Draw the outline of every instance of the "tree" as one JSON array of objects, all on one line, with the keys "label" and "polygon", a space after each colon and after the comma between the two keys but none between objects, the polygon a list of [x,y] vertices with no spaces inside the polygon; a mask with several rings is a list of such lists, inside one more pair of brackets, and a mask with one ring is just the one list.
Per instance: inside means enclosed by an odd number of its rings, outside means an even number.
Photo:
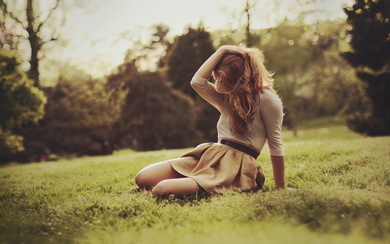
[{"label": "tree", "polygon": [[255,0],[251,2],[250,0],[246,0],[246,3],[244,11],[246,15],[247,20],[246,27],[246,45],[249,47],[254,46],[254,37],[252,33],[251,32],[251,21],[252,13],[251,13],[254,9],[258,1],[259,0]]},{"label": "tree", "polygon": [[309,99],[312,109],[311,114],[317,117],[324,116],[345,115],[348,111],[354,107],[358,107],[363,108],[367,100],[365,95],[362,91],[360,82],[354,74],[354,69],[347,61],[340,56],[340,52],[348,47],[346,31],[349,27],[345,22],[335,21],[323,21],[315,26],[312,38],[308,39],[308,48],[311,53],[311,62],[304,76],[304,80],[313,95]]},{"label": "tree", "polygon": [[209,33],[202,28],[194,29],[190,27],[186,33],[177,37],[174,41],[173,45],[169,54],[168,67],[168,78],[174,88],[179,90],[193,98],[197,96],[195,92],[190,85],[190,81],[197,70],[210,55],[215,51]]},{"label": "tree", "polygon": [[26,151],[15,156],[18,161],[30,161],[39,160],[40,155],[48,151],[54,154],[74,154],[78,156],[87,155],[105,155],[113,152],[115,146],[112,140],[112,136],[115,124],[119,118],[123,99],[123,96],[119,97],[105,89],[103,82],[90,79],[84,79],[80,76],[80,80],[62,78],[54,88],[44,88],[48,101],[45,110],[46,114],[44,119],[39,122],[39,125],[26,127],[21,130],[25,136]]},{"label": "tree", "polygon": [[128,92],[126,96],[120,118],[117,124],[116,139],[117,144],[121,147],[130,147],[137,150],[156,150],[164,148],[179,148],[192,146],[196,143],[195,120],[195,113],[192,100],[180,92],[173,90],[163,78],[159,72],[138,72],[136,68],[133,60],[121,65],[117,74],[114,74],[108,77],[107,84],[111,89],[116,90],[127,89]]},{"label": "tree", "polygon": [[[34,81],[34,86],[40,87],[39,68],[39,62],[42,55],[42,48],[48,43],[57,40],[58,36],[58,27],[48,27],[58,22],[63,23],[63,19],[59,21],[56,21],[60,15],[57,13],[62,0],[56,0],[53,6],[50,7],[45,15],[39,8],[39,1],[31,0],[26,0],[24,14],[18,14],[20,13],[16,8],[20,2],[17,1],[13,2],[13,8],[10,8],[10,3],[5,0],[0,0],[0,17],[4,20],[8,19],[11,20],[9,25],[15,26],[19,25],[19,28],[8,29],[8,32],[12,32],[17,30],[20,28],[24,30],[25,34],[22,35],[21,38],[27,38],[30,46],[30,58],[29,62],[30,66],[28,73],[28,77]],[[15,37],[15,34],[9,33],[9,35]],[[2,24],[7,27],[6,23]]]},{"label": "tree", "polygon": [[267,67],[278,75],[283,75],[290,74],[294,72],[298,72],[301,73],[310,63],[310,51],[307,46],[307,41],[305,38],[305,25],[299,25],[291,24],[287,21],[275,27],[265,30],[261,43],[260,49],[262,49],[264,53]]},{"label": "tree", "polygon": [[360,109],[355,110],[350,116],[348,122],[349,127],[358,132],[365,133],[369,135],[386,135],[390,134],[390,72],[390,40],[389,36],[390,24],[390,0],[356,0],[354,5],[350,8],[344,9],[348,17],[347,21],[353,28],[348,32],[351,36],[350,46],[353,50],[343,53],[344,58],[357,69],[357,75],[364,83],[366,93],[371,103],[371,108],[368,112]]},{"label": "tree", "polygon": [[275,86],[285,106],[284,108],[286,116],[283,123],[293,130],[296,135],[296,126],[297,122],[305,112],[308,98],[308,95],[303,93],[299,93],[303,85],[303,76],[310,62],[310,50],[307,45],[307,41],[304,37],[305,31],[305,25],[292,25],[287,21],[275,27],[263,30],[260,49],[262,49],[266,60],[265,64],[269,70],[275,73]]},{"label": "tree", "polygon": [[131,50],[132,51],[128,50],[125,60],[129,61],[134,60],[136,65],[139,70],[150,71],[165,69],[167,65],[167,51],[171,48],[172,44],[168,36],[169,30],[170,32],[170,27],[162,23],[150,26],[152,32],[149,40],[145,41],[139,40],[133,43]]},{"label": "tree", "polygon": [[322,21],[315,25],[295,24],[287,22],[273,28],[263,30],[261,48],[265,55],[267,68],[275,73],[275,85],[284,103],[285,115],[284,123],[293,130],[299,120],[325,116],[343,115],[355,107],[364,107],[365,97],[361,92],[361,87],[357,81],[352,68],[339,54],[347,45],[345,32],[348,26],[344,23],[337,21]]},{"label": "tree", "polygon": [[169,26],[162,24],[158,24],[153,26],[154,30],[155,29],[153,34],[152,35],[152,39],[150,45],[147,47],[155,50],[161,52],[161,56],[158,62],[158,67],[165,67],[167,64],[167,53],[170,49],[172,45],[172,43],[168,40],[167,36],[170,30]]},{"label": "tree", "polygon": [[0,158],[5,158],[5,155],[22,151],[24,150],[23,143],[23,136],[15,133],[15,130],[27,123],[36,123],[44,116],[44,105],[46,100],[42,92],[33,86],[33,82],[27,78],[25,74],[19,69],[20,62],[12,55],[4,50],[0,50],[0,154]]},{"label": "tree", "polygon": [[219,113],[216,109],[199,97],[190,85],[190,81],[197,70],[203,63],[215,50],[212,44],[210,33],[206,32],[201,26],[198,29],[188,28],[188,32],[180,36],[176,37],[168,55],[168,63],[167,72],[169,81],[172,83],[173,88],[177,89],[186,94],[191,96],[195,100],[196,122],[196,128],[202,138],[202,140],[215,141],[217,136],[215,124],[217,123],[219,117]]}]

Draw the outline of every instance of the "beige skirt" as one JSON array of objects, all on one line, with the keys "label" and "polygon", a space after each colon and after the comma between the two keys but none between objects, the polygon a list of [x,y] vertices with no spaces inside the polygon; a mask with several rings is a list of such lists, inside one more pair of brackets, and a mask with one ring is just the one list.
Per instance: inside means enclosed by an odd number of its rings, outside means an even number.
[{"label": "beige skirt", "polygon": [[261,188],[263,186],[265,179],[263,171],[260,164],[256,159],[249,155],[225,145],[217,143],[204,143],[199,145],[195,148],[176,159],[168,160],[172,167],[179,173],[185,176],[194,179],[207,193],[222,193],[228,189],[247,191]]}]

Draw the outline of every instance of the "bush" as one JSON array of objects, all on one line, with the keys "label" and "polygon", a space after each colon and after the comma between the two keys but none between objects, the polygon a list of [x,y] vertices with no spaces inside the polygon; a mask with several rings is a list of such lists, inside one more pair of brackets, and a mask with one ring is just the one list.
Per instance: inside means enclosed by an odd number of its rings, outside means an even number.
[{"label": "bush", "polygon": [[15,56],[10,53],[0,50],[0,116],[0,157],[3,162],[12,154],[24,150],[23,143],[23,136],[17,133],[18,129],[23,125],[29,123],[36,123],[44,116],[44,105],[46,101],[42,91],[33,86],[33,81],[28,79],[25,73],[20,70],[20,63]]}]

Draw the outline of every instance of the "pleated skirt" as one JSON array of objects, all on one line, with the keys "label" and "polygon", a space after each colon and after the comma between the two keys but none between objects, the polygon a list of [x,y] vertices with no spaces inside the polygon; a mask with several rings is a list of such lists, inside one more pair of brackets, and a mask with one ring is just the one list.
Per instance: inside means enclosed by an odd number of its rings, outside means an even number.
[{"label": "pleated skirt", "polygon": [[259,162],[251,156],[245,153],[219,143],[204,143],[199,145],[195,148],[176,159],[168,160],[172,167],[179,173],[187,177],[194,179],[202,189],[209,193],[221,194],[227,190],[247,191],[259,189],[263,186],[265,179],[263,171]]}]

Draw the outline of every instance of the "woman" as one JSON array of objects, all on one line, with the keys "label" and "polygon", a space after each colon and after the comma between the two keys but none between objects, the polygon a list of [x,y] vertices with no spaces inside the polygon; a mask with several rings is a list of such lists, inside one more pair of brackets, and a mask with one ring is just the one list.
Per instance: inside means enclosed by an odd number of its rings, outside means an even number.
[{"label": "woman", "polygon": [[[283,114],[281,101],[274,91],[272,85],[272,76],[264,66],[262,53],[254,48],[242,48],[234,46],[223,46],[210,56],[194,75],[191,84],[198,94],[222,113],[217,125],[218,135],[218,143],[207,143],[201,144],[191,151],[178,158],[150,165],[140,171],[136,177],[136,182],[140,189],[151,190],[154,196],[174,195],[180,197],[194,195],[203,190],[209,193],[222,193],[228,189],[235,189],[245,191],[262,188],[265,180],[264,174],[260,164],[256,160],[267,138],[270,152],[275,183],[277,188],[286,188],[284,177],[284,156],[281,132]],[[212,74],[215,80],[215,84],[209,83],[208,79]]]}]

